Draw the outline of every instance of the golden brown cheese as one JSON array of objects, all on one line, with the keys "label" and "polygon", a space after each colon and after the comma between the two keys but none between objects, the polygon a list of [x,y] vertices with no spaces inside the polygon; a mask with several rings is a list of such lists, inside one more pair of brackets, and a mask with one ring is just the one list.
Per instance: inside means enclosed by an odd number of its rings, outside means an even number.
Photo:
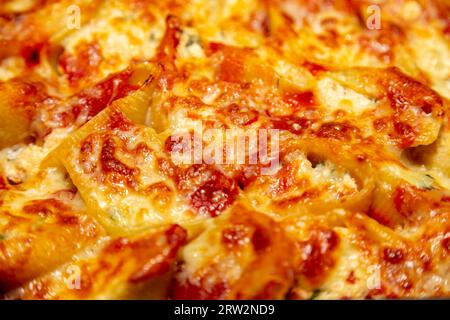
[{"label": "golden brown cheese", "polygon": [[294,244],[286,236],[282,228],[274,221],[262,214],[250,210],[241,205],[237,204],[230,212],[214,220],[200,236],[194,239],[182,250],[182,260],[170,290],[170,298],[175,299],[282,299],[287,292],[293,281],[293,270],[297,257],[291,254],[287,257],[285,253],[295,250]]}]

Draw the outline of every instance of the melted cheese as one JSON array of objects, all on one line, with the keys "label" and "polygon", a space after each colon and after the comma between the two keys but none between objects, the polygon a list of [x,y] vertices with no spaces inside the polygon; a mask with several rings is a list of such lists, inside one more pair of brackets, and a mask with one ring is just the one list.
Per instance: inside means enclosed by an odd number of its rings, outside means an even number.
[{"label": "melted cheese", "polygon": [[[373,17],[364,1],[293,0],[91,1],[18,1],[0,3],[0,110],[3,114],[0,124],[0,294],[7,298],[80,299],[130,298],[227,299],[439,297],[449,295],[450,148],[448,119],[450,62],[447,8],[441,1],[380,1],[380,28],[372,28]],[[276,130],[271,171],[264,162],[250,163],[250,156],[257,154],[265,143],[241,145],[245,157],[215,158],[211,152],[230,147],[225,144],[264,130]],[[71,266],[81,270],[81,291],[69,289],[63,278]],[[176,161],[184,147],[201,142],[200,158],[188,156]],[[80,7],[80,25],[74,28],[67,19],[67,6]]]}]

